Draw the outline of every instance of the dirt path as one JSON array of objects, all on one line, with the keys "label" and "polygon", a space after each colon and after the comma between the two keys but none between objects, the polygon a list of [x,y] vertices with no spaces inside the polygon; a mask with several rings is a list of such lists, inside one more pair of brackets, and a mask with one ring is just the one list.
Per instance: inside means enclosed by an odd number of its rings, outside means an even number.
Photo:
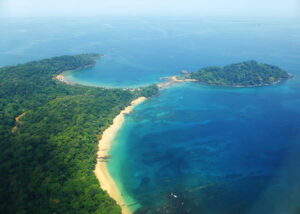
[{"label": "dirt path", "polygon": [[13,133],[14,133],[18,126],[19,125],[23,124],[22,123],[20,120],[24,115],[25,117],[26,112],[23,113],[17,117],[15,118],[16,124],[17,125],[13,127],[11,131]]}]

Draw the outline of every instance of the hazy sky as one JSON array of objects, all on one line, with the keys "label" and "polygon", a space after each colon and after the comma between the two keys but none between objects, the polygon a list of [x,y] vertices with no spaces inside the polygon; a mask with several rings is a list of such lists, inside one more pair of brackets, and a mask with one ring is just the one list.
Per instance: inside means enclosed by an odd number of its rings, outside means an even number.
[{"label": "hazy sky", "polygon": [[300,0],[0,0],[0,16],[82,16],[121,15],[119,16],[130,15],[132,16],[141,15],[149,16],[154,15],[159,16],[163,15],[170,16],[186,16],[190,15],[217,16],[221,15],[244,16],[249,16],[296,17],[300,17]]}]

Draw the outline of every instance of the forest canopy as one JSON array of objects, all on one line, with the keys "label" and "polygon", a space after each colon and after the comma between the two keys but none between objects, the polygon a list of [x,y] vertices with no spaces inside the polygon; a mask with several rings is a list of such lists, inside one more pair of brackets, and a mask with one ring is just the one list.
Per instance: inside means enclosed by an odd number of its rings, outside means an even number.
[{"label": "forest canopy", "polygon": [[48,59],[30,62],[21,65],[11,66],[0,68],[0,201],[0,213],[6,214],[15,213],[109,213],[121,213],[121,208],[102,190],[93,172],[95,166],[98,141],[102,133],[112,122],[113,118],[133,100],[139,96],[151,96],[157,93],[158,89],[155,85],[133,91],[120,89],[109,89],[66,84],[57,80],[56,76],[64,71],[77,69],[95,64],[99,54],[80,54],[82,55],[56,57]]}]

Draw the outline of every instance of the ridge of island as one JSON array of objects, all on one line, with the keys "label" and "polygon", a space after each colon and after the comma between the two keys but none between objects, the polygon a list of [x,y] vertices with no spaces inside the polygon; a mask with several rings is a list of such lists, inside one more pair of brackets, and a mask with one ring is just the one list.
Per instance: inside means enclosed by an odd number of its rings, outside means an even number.
[{"label": "ridge of island", "polygon": [[213,66],[205,67],[195,72],[190,73],[185,71],[181,73],[183,74],[175,77],[177,81],[191,81],[198,82],[202,84],[219,86],[238,87],[251,87],[269,85],[277,84],[288,79],[294,77],[283,70],[276,66],[267,64],[259,63],[253,60],[249,61],[246,61],[239,63],[232,64],[222,67]]}]

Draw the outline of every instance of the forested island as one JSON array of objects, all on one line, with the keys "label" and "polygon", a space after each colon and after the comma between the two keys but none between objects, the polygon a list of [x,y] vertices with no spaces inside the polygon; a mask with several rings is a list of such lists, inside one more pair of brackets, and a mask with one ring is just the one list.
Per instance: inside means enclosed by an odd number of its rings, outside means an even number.
[{"label": "forested island", "polygon": [[244,62],[233,64],[223,67],[212,66],[203,68],[196,72],[189,73],[178,77],[179,79],[186,80],[194,80],[204,84],[213,85],[227,86],[240,87],[247,87],[267,85],[274,84],[284,81],[291,77],[287,72],[274,65],[262,64],[255,61],[248,61]]},{"label": "forested island", "polygon": [[76,85],[68,85],[57,80],[56,76],[65,71],[77,69],[95,64],[98,54],[80,54],[82,55],[56,57],[48,59],[30,62],[20,65],[4,67],[0,68],[0,191],[0,213],[104,213],[121,213],[121,208],[100,188],[99,183],[93,172],[96,162],[97,144],[103,132],[112,122],[113,118],[136,98],[142,96],[149,97],[157,93],[158,89],[156,85],[134,90],[114,89],[109,89]]}]

